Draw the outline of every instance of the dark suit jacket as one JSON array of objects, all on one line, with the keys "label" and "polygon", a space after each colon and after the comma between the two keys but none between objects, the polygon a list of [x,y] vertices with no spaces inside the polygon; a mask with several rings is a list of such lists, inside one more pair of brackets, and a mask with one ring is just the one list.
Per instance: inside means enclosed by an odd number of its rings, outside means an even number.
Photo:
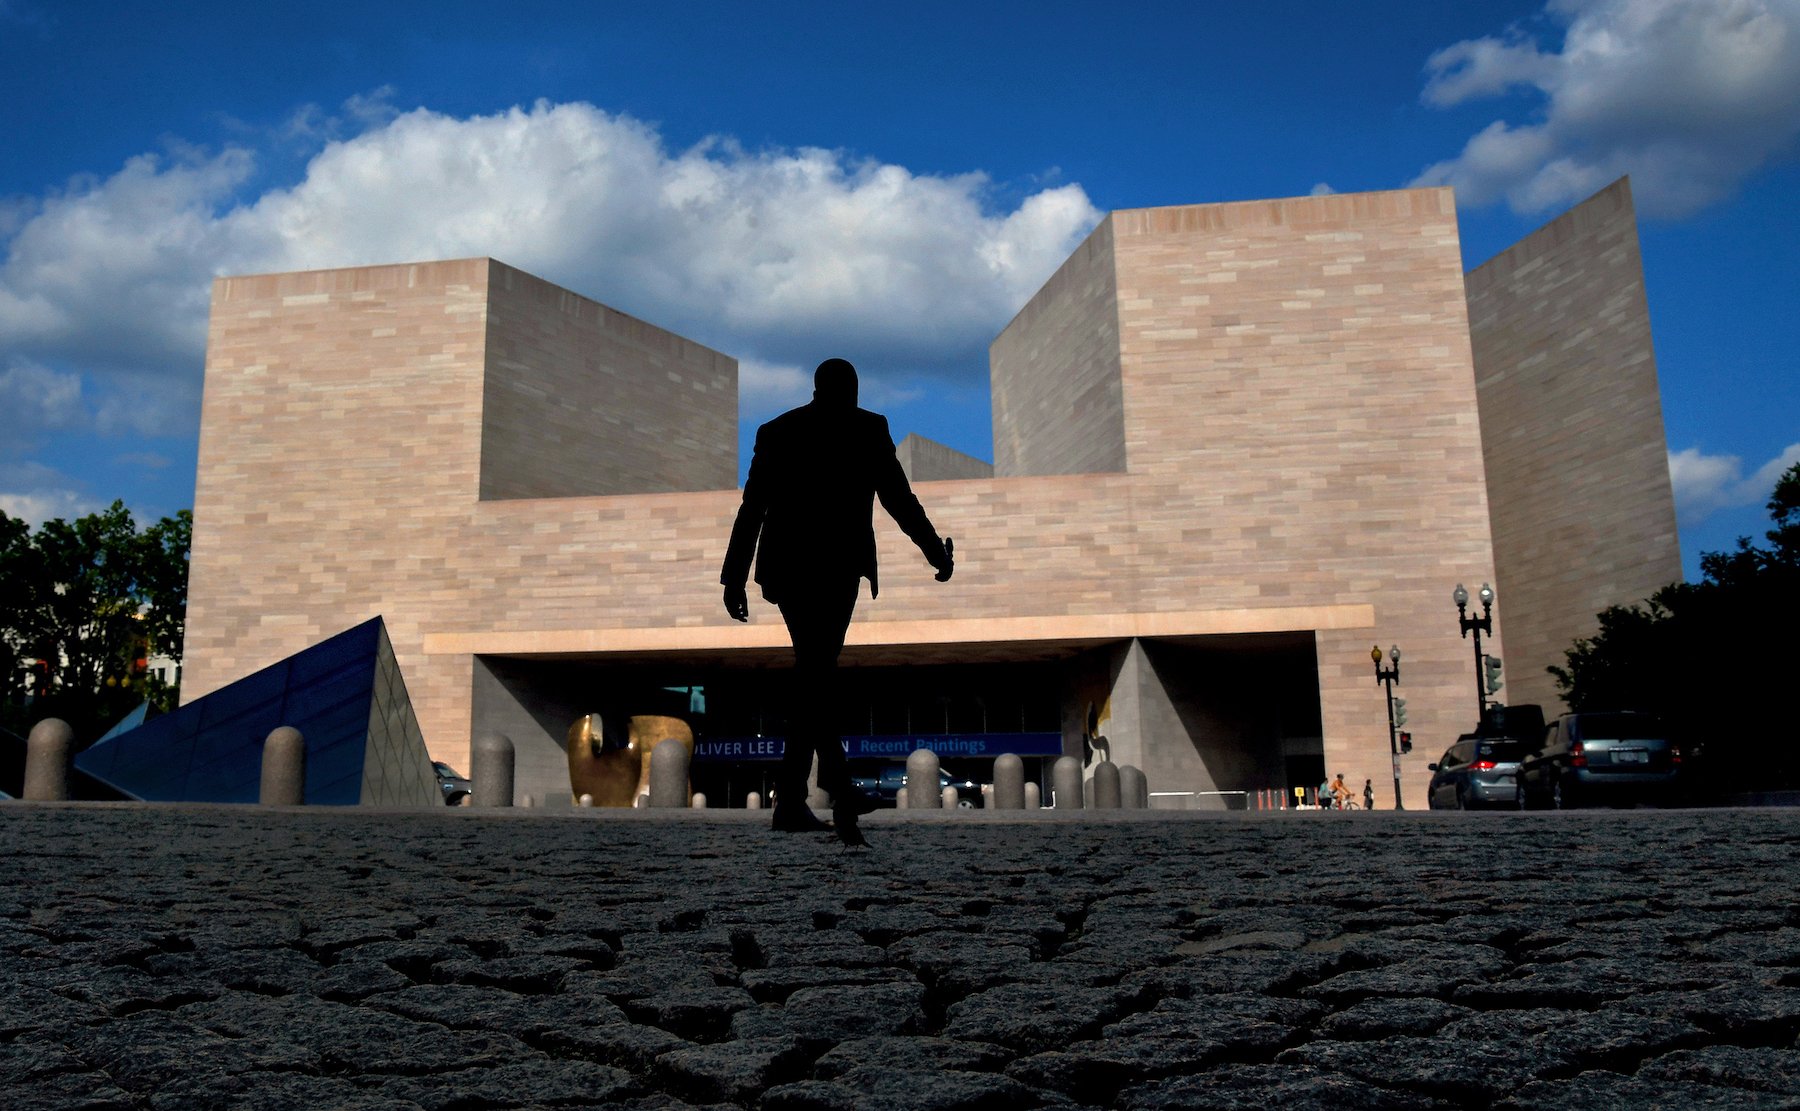
[{"label": "dark suit jacket", "polygon": [[822,406],[816,401],[778,416],[758,429],[753,458],[719,580],[725,586],[745,585],[755,552],[755,578],[766,600],[779,604],[795,583],[804,585],[846,575],[870,579],[872,596],[879,594],[872,509],[876,498],[935,566],[943,557],[943,544],[912,491],[898,460],[885,416],[851,406]]}]

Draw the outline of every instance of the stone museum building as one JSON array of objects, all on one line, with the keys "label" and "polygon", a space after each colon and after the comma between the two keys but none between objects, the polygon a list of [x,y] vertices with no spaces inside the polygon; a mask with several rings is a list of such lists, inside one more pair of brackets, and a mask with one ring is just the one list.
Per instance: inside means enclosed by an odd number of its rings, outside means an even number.
[{"label": "stone museum building", "polygon": [[[1062,753],[1142,767],[1158,805],[1226,806],[1229,793],[1373,779],[1379,807],[1394,804],[1386,708],[1368,653],[1397,643],[1415,750],[1400,761],[1406,805],[1423,807],[1427,763],[1477,720],[1476,664],[1450,597],[1456,584],[1496,586],[1495,633],[1482,647],[1505,659],[1505,702],[1557,705],[1546,669],[1607,604],[1635,602],[1681,574],[1658,391],[1630,187],[1623,179],[1465,275],[1451,190],[1427,189],[1113,211],[991,343],[993,464],[910,435],[897,448],[938,531],[956,540],[957,575],[938,585],[901,532],[877,512],[883,595],[859,606],[845,653],[845,740],[859,767],[898,761],[919,746],[976,779],[1006,750],[1041,772]],[[727,619],[716,580],[738,501],[737,362],[718,352],[489,258],[223,278],[214,284],[205,373],[183,693],[190,702],[376,618],[431,758],[465,769],[472,735],[497,729],[516,743],[519,793],[566,804],[565,731],[584,714],[680,713],[697,733],[696,785],[730,806],[768,785],[784,724],[788,639],[776,609],[754,599],[748,626]]]}]

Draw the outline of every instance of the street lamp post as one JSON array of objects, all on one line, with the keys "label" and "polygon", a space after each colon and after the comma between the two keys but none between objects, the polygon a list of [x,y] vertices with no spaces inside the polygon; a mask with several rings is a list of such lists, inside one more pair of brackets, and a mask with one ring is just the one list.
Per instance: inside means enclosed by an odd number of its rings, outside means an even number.
[{"label": "street lamp post", "polygon": [[1401,654],[1397,646],[1391,646],[1389,654],[1392,663],[1390,668],[1382,668],[1383,654],[1378,645],[1372,647],[1371,658],[1374,664],[1378,685],[1384,685],[1395,793],[1395,810],[1402,810],[1401,783],[1393,686],[1399,682],[1399,662]]},{"label": "street lamp post", "polygon": [[1487,693],[1484,683],[1483,655],[1481,647],[1481,635],[1485,632],[1492,636],[1492,609],[1496,594],[1489,584],[1484,583],[1477,594],[1483,608],[1482,616],[1475,618],[1467,617],[1468,592],[1460,582],[1453,591],[1453,599],[1458,609],[1461,634],[1465,639],[1472,631],[1474,635],[1474,651],[1475,675],[1478,697],[1478,721],[1486,721],[1488,704]]}]

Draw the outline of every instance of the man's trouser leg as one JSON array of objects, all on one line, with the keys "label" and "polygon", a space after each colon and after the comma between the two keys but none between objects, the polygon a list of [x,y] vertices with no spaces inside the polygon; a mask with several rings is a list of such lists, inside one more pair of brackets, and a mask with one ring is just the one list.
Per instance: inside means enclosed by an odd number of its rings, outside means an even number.
[{"label": "man's trouser leg", "polygon": [[860,578],[833,584],[781,602],[780,608],[792,638],[795,654],[794,704],[791,709],[789,734],[779,776],[780,798],[804,801],[813,754],[819,755],[819,787],[838,798],[849,785],[849,773],[838,730],[840,720],[835,671],[860,587]]}]

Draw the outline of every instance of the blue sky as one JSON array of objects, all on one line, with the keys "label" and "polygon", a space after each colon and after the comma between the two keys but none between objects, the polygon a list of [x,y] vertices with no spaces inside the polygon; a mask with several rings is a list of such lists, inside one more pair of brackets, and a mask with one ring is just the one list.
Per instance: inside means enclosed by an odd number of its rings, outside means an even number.
[{"label": "blue sky", "polygon": [[489,254],[740,357],[746,428],[806,396],[806,368],[827,355],[846,355],[864,369],[865,399],[910,430],[991,459],[985,344],[1107,209],[1450,183],[1457,188],[1466,263],[1476,265],[1625,171],[1633,175],[1686,565],[1762,527],[1772,477],[1800,455],[1800,315],[1791,311],[1800,264],[1800,0],[1557,0],[1530,2],[1011,4],[781,4],[433,3],[271,5],[0,0],[0,510],[36,521],[124,501],[148,519],[191,505],[208,287],[212,275]]}]

